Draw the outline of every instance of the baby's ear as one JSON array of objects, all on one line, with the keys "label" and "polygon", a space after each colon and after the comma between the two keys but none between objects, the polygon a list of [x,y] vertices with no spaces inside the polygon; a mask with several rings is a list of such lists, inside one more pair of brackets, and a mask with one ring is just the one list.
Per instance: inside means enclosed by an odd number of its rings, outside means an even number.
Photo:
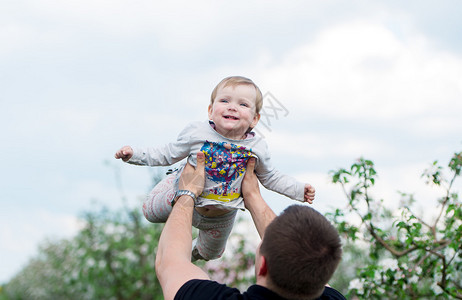
[{"label": "baby's ear", "polygon": [[211,103],[208,107],[208,117],[211,121],[212,117],[213,107]]},{"label": "baby's ear", "polygon": [[258,113],[256,113],[253,120],[251,124],[251,128],[254,128],[256,126],[260,119],[260,114]]}]

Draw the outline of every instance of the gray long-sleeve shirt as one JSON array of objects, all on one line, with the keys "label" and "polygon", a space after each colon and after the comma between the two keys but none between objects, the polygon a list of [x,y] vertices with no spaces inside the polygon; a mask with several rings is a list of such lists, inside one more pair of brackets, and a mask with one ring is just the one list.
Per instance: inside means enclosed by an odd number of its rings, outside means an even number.
[{"label": "gray long-sleeve shirt", "polygon": [[166,166],[176,163],[187,157],[190,164],[196,166],[196,153],[200,151],[204,152],[206,160],[206,178],[203,192],[197,200],[195,205],[200,207],[211,205],[229,209],[243,209],[244,205],[241,193],[241,185],[245,171],[248,158],[252,156],[257,158],[255,171],[259,180],[265,188],[282,194],[292,199],[300,201],[304,201],[304,184],[287,175],[281,173],[272,166],[267,144],[263,138],[259,137],[254,133],[250,133],[246,139],[240,140],[234,140],[226,138],[214,130],[212,122],[195,122],[188,125],[178,136],[177,141],[167,144],[162,147],[133,148],[134,154],[128,162],[135,165]]}]

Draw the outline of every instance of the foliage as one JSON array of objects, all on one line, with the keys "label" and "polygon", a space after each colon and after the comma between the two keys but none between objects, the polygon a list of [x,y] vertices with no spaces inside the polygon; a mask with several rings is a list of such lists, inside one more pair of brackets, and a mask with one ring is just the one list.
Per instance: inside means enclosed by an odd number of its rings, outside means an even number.
[{"label": "foliage", "polygon": [[[344,261],[331,284],[341,290],[349,289],[348,298],[377,299],[462,298],[462,208],[457,192],[453,191],[453,182],[461,175],[462,153],[456,153],[445,169],[436,162],[422,175],[444,193],[436,205],[434,220],[429,224],[413,212],[414,195],[402,193],[405,204],[397,211],[392,211],[384,206],[384,202],[371,196],[377,175],[372,161],[361,158],[348,169],[341,169],[331,173],[333,182],[341,186],[348,200],[348,210],[338,209],[328,215],[335,224],[346,242],[344,249]],[[103,208],[96,212],[86,212],[83,216],[83,227],[74,238],[57,241],[47,241],[42,244],[36,257],[8,283],[0,288],[0,299],[162,299],[162,293],[155,274],[154,263],[157,245],[163,225],[147,223],[139,210],[125,208],[114,212]],[[258,239],[250,234],[248,229],[254,226],[250,218],[239,218],[228,243],[228,247],[222,259],[197,263],[215,280],[243,289],[254,283],[254,253]]]},{"label": "foliage", "polygon": [[[118,167],[108,161],[104,163],[114,169],[116,184],[119,190],[124,208],[117,210],[113,210],[103,207],[98,210],[84,212],[82,216],[82,228],[74,238],[55,241],[44,241],[38,250],[38,254],[13,278],[6,284],[0,287],[0,300],[27,299],[163,299],[162,292],[155,273],[155,256],[163,224],[154,224],[146,221],[138,208],[128,208],[122,185],[122,178]],[[233,286],[248,286],[254,282],[253,272],[249,273],[253,265],[253,249],[249,251],[249,245],[253,245],[248,235],[235,230],[232,234],[223,258],[208,262],[200,261],[196,263],[203,267],[213,280],[225,279],[227,283]],[[162,180],[161,171],[152,175],[153,186]],[[235,227],[248,226],[245,219],[239,218]],[[193,229],[193,235],[197,235],[197,229]]]},{"label": "foliage", "polygon": [[340,291],[342,294],[346,295],[348,292],[350,283],[353,279],[357,277],[357,270],[366,265],[370,265],[371,261],[368,256],[364,247],[360,246],[353,242],[347,241],[349,240],[344,240],[342,259],[337,269],[332,277],[329,281],[329,285]]},{"label": "foliage", "polygon": [[348,297],[356,296],[361,299],[418,299],[451,298],[462,299],[462,207],[457,192],[452,191],[454,182],[461,174],[462,162],[462,152],[454,154],[446,168],[441,167],[436,161],[423,174],[429,184],[433,184],[441,190],[442,196],[437,202],[433,211],[436,213],[433,221],[429,223],[413,212],[412,206],[415,201],[413,195],[402,193],[404,205],[394,212],[385,207],[382,200],[373,199],[370,192],[374,185],[377,175],[372,161],[362,158],[353,164],[349,170],[341,169],[331,172],[333,182],[341,186],[348,200],[348,209],[344,211],[338,209],[328,215],[337,226],[339,231],[349,244],[354,243],[368,254],[367,263],[358,269],[356,278],[350,282]]},{"label": "foliage", "polygon": [[99,212],[87,212],[84,217],[85,225],[74,239],[51,242],[46,242],[40,247],[38,256],[31,260],[29,264],[6,285],[3,292],[9,299],[162,299],[162,293],[155,275],[154,265],[155,251],[162,227],[158,224],[144,224],[142,214],[137,210],[125,210],[117,212],[111,212],[104,208]]},{"label": "foliage", "polygon": [[[57,241],[47,241],[42,244],[36,257],[0,290],[0,299],[163,299],[162,292],[155,273],[155,255],[163,224],[154,224],[146,222],[138,209],[122,209],[118,211],[110,211],[105,207],[96,212],[87,212],[83,214],[84,226],[74,238]],[[207,262],[198,262],[214,280],[222,280],[232,286],[247,286],[254,282],[253,274],[248,274],[253,266],[253,251],[248,250],[251,242],[246,241],[247,235],[233,231],[225,257],[221,259]],[[236,225],[246,222],[243,219],[239,219]]]}]

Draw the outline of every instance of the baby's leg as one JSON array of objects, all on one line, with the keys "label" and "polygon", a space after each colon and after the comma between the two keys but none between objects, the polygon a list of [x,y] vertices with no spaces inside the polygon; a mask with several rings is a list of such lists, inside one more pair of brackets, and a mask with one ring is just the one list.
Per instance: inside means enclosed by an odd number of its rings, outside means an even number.
[{"label": "baby's leg", "polygon": [[176,172],[169,175],[155,186],[148,196],[146,198],[143,204],[143,213],[146,219],[151,222],[156,223],[165,223],[172,209],[171,202],[174,196],[175,192],[175,182],[177,174]]},{"label": "baby's leg", "polygon": [[200,259],[209,260],[221,257],[226,247],[227,241],[232,229],[237,212],[237,209],[222,216],[216,217],[205,217],[194,211],[193,222],[194,226],[199,229],[199,234],[197,238],[194,242],[192,254],[193,260]]}]

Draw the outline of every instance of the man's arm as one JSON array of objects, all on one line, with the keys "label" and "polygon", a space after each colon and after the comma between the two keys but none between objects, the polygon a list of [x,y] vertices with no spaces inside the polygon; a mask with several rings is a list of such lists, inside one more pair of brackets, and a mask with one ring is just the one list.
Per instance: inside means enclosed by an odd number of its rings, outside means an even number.
[{"label": "man's arm", "polygon": [[264,200],[261,195],[259,187],[258,179],[255,173],[255,165],[256,161],[255,158],[250,158],[247,164],[246,172],[242,184],[242,192],[244,200],[245,206],[250,212],[258,232],[262,239],[267,226],[269,225],[276,216],[272,209],[268,205]]},{"label": "man's arm", "polygon": [[[191,263],[192,239],[192,219],[194,208],[194,201],[191,196],[185,195],[177,199],[160,237],[156,259],[156,273],[163,291],[164,299],[169,300],[174,298],[177,292],[183,284],[192,279],[209,279],[208,275],[201,269],[195,265]],[[182,173],[179,184],[179,188],[191,191],[197,196],[201,194],[204,183],[204,176],[205,158],[203,152],[197,153],[197,165],[196,170],[187,163]]]}]

